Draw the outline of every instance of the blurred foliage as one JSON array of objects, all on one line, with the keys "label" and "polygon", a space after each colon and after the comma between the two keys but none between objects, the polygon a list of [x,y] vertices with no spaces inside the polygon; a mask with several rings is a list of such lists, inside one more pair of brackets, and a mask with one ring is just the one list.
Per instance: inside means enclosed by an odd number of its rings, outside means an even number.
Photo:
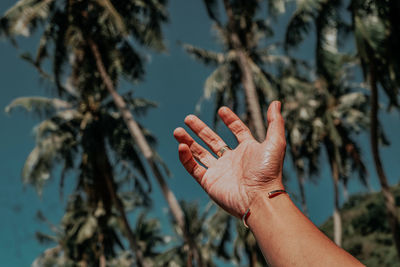
[{"label": "blurred foliage", "polygon": [[[151,185],[138,145],[131,137],[122,117],[113,101],[109,99],[88,42],[98,42],[98,49],[103,56],[104,64],[114,86],[118,86],[122,78],[133,83],[144,76],[144,60],[137,50],[138,45],[160,51],[164,49],[161,26],[167,19],[164,1],[112,1],[108,0],[88,1],[20,0],[0,18],[0,35],[9,39],[16,45],[16,36],[30,36],[36,31],[41,33],[36,54],[24,53],[21,57],[34,66],[42,77],[51,83],[59,98],[22,97],[15,100],[5,109],[8,113],[20,107],[43,120],[35,129],[36,145],[26,160],[22,173],[23,183],[34,185],[40,195],[49,179],[59,178],[61,196],[66,177],[74,177],[73,187],[63,219],[54,236],[38,233],[37,238],[43,242],[54,241],[59,248],[43,255],[53,255],[56,262],[105,266],[106,263],[130,265],[134,262],[141,266],[152,261],[156,254],[154,250],[163,240],[161,236],[152,240],[151,235],[158,236],[158,227],[156,221],[150,221],[139,215],[136,219],[137,228],[132,231],[126,213],[139,208],[149,208],[152,202],[149,196]],[[157,106],[153,102],[140,98],[136,98],[129,92],[120,95],[129,110],[138,116],[143,116],[149,108]],[[146,140],[154,150],[157,140],[151,133],[139,124]],[[131,248],[130,252],[125,248],[127,242]],[[154,152],[159,162],[161,158]],[[122,263],[130,258],[130,263]]]},{"label": "blurred foliage", "polygon": [[[343,218],[343,248],[354,256],[367,266],[375,267],[382,266],[394,266],[394,263],[398,261],[396,250],[393,240],[391,230],[388,223],[385,208],[384,198],[381,193],[364,193],[351,196],[348,201],[345,202],[340,210]],[[321,225],[320,229],[331,238],[333,237],[333,221],[330,217],[326,222]],[[400,211],[400,185],[395,185],[391,190],[395,196],[397,209]]]},{"label": "blurred foliage", "polygon": [[202,101],[213,99],[215,109],[213,122],[216,127],[218,120],[217,111],[220,106],[227,106],[240,115],[243,120],[252,128],[253,127],[248,105],[243,97],[245,89],[242,78],[244,70],[240,67],[239,53],[232,40],[231,35],[236,34],[240,40],[241,45],[245,50],[251,73],[260,103],[251,103],[255,105],[260,105],[262,113],[261,117],[266,121],[265,115],[268,107],[268,103],[278,98],[276,70],[277,66],[289,63],[290,59],[279,53],[275,42],[270,41],[274,37],[273,23],[260,14],[262,9],[267,8],[269,16],[276,17],[285,11],[286,1],[269,0],[265,3],[261,1],[229,1],[234,14],[233,28],[229,21],[224,21],[223,1],[204,1],[210,18],[213,23],[213,32],[221,47],[222,52],[211,51],[185,43],[183,47],[193,58],[206,65],[215,68],[207,78],[204,84],[203,95],[195,110],[200,113]]},{"label": "blurred foliage", "polygon": [[[52,84],[56,97],[19,97],[6,106],[6,112],[22,109],[42,120],[35,128],[36,145],[27,158],[22,171],[23,183],[33,185],[40,195],[50,179],[58,178],[62,195],[65,177],[74,177],[74,189],[69,197],[64,215],[59,225],[51,224],[42,213],[38,213],[38,219],[49,226],[51,233],[37,232],[39,242],[53,247],[46,250],[34,261],[33,266],[187,266],[212,267],[220,259],[238,266],[264,266],[265,262],[251,232],[223,211],[210,204],[202,209],[197,203],[181,202],[185,223],[181,230],[174,217],[169,219],[175,231],[171,237],[161,233],[159,219],[148,218],[142,210],[151,208],[151,185],[138,144],[132,139],[117,106],[109,97],[89,45],[90,41],[96,43],[106,70],[115,89],[124,81],[134,83],[144,78],[145,53],[139,49],[166,50],[161,27],[168,19],[165,0],[102,0],[90,1],[20,0],[0,18],[0,36],[8,38],[15,46],[17,36],[31,36],[35,31],[41,35],[35,55],[25,51],[20,57],[36,68],[41,76]],[[217,109],[224,104],[237,112],[253,132],[255,128],[250,109],[258,105],[264,123],[269,101],[282,99],[290,155],[297,175],[305,209],[304,178],[316,182],[324,159],[330,164],[335,185],[335,199],[339,197],[338,180],[346,186],[349,179],[357,175],[362,184],[368,186],[367,173],[358,134],[372,127],[368,116],[373,98],[366,90],[366,84],[355,79],[354,72],[361,70],[366,81],[373,74],[377,77],[375,84],[388,96],[388,108],[399,107],[398,90],[400,83],[400,31],[399,0],[298,0],[288,24],[284,42],[279,44],[274,38],[274,23],[286,10],[288,0],[237,0],[233,1],[203,0],[220,46],[220,51],[211,51],[189,44],[181,45],[192,57],[213,70],[204,83],[203,95],[197,107],[198,113],[203,100],[214,99],[214,127],[218,123]],[[343,247],[369,266],[391,266],[397,259],[392,236],[384,209],[385,201],[380,194],[354,195],[340,209],[343,225]],[[128,92],[121,95],[127,107],[137,117],[145,116],[148,110],[158,105]],[[315,59],[306,61],[300,60],[291,53],[311,34],[315,35]],[[244,79],[246,69],[250,74],[259,102],[248,101]],[[150,131],[139,125],[158,162],[164,164],[155,151],[156,139]],[[331,218],[320,228],[333,237],[333,222]],[[350,36],[355,40],[355,51],[343,53]],[[377,123],[379,142],[388,144],[380,124]],[[398,207],[400,203],[400,185],[393,189]],[[135,212],[132,217],[127,217],[127,212]],[[243,55],[247,65],[243,67]],[[337,200],[334,208],[340,208]]]}]

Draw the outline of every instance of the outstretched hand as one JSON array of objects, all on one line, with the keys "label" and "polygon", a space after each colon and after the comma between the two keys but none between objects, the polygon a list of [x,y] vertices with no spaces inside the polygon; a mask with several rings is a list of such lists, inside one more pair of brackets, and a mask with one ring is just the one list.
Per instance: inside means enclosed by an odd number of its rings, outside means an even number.
[{"label": "outstretched hand", "polygon": [[[237,217],[241,217],[250,206],[252,202],[258,195],[267,193],[273,190],[283,189],[282,180],[282,171],[286,145],[283,119],[280,112],[281,102],[275,101],[269,106],[267,115],[268,121],[268,129],[266,139],[261,143],[255,140],[247,126],[227,107],[220,108],[218,114],[238,140],[238,145],[235,149],[224,152],[220,159],[214,156],[199,144],[182,128],[175,129],[174,136],[179,143],[179,158],[185,168],[197,181],[215,202],[228,212]],[[215,155],[226,143],[203,122],[194,115],[190,115],[185,118],[185,123],[196,135],[200,137]]]}]

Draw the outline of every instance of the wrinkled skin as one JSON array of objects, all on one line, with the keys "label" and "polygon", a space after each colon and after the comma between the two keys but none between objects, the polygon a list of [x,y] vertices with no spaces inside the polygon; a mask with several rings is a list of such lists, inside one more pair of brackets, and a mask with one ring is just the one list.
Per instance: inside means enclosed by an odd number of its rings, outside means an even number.
[{"label": "wrinkled skin", "polygon": [[[221,107],[218,113],[224,122],[236,137],[239,144],[235,149],[226,152],[218,159],[199,144],[182,128],[175,129],[174,136],[179,143],[179,158],[186,170],[194,177],[213,200],[229,213],[240,218],[250,206],[253,200],[258,196],[265,195],[272,190],[283,189],[282,180],[282,171],[286,145],[284,129],[284,122],[280,111],[281,103],[275,100],[269,107],[267,116],[269,124],[266,139],[261,143],[256,141],[247,127],[228,107]],[[185,118],[185,123],[195,134],[199,136],[216,155],[220,149],[226,145],[224,141],[196,116],[190,115]],[[198,162],[202,163],[203,167]]]}]

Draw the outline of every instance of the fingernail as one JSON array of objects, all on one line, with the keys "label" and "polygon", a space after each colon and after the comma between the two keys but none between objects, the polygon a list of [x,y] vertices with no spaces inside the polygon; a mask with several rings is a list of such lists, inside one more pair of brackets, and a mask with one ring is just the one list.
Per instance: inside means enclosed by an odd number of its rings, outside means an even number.
[{"label": "fingernail", "polygon": [[225,106],[223,106],[219,108],[219,114],[226,114],[226,110],[227,111]]},{"label": "fingernail", "polygon": [[281,102],[280,101],[276,101],[275,104],[276,111],[280,112],[281,110]]}]

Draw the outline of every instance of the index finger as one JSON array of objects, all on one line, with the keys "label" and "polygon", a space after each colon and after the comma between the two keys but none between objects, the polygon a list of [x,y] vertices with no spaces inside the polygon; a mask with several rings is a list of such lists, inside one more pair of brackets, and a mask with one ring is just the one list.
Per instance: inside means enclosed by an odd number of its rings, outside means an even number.
[{"label": "index finger", "polygon": [[253,137],[249,129],[234,112],[227,107],[221,107],[218,111],[219,116],[220,116],[223,121],[232,132],[234,134],[238,141],[240,143],[246,140],[253,139]]}]

